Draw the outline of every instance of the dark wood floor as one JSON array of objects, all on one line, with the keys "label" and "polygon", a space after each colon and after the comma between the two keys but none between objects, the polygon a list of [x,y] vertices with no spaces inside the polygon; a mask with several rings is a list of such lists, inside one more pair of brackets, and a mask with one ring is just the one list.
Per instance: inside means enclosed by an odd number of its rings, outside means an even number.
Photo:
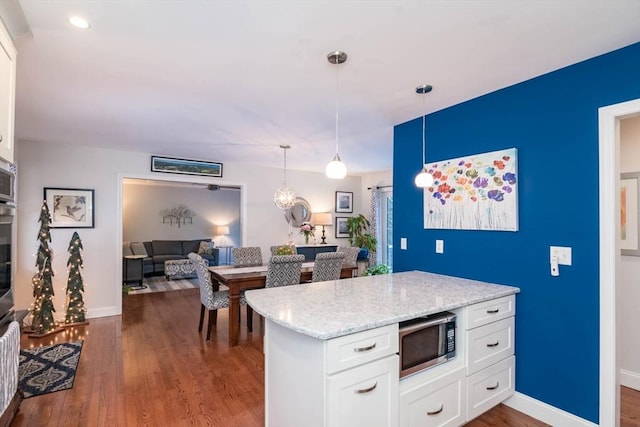
[{"label": "dark wood floor", "polygon": [[[264,425],[264,367],[262,349],[262,333],[259,320],[254,318],[254,334],[247,334],[244,313],[239,346],[230,349],[227,344],[227,310],[221,310],[218,317],[218,326],[208,344],[197,330],[199,311],[199,291],[195,289],[160,293],[123,296],[123,316],[95,319],[69,333],[59,333],[39,340],[22,336],[22,348],[78,339],[85,339],[73,389],[25,399],[12,426],[201,426],[225,426],[257,427]],[[536,427],[546,425],[502,404],[466,425],[472,427],[487,427],[491,426]],[[640,393],[627,389],[630,393],[623,393],[622,408],[624,412],[622,427],[640,427]]]}]

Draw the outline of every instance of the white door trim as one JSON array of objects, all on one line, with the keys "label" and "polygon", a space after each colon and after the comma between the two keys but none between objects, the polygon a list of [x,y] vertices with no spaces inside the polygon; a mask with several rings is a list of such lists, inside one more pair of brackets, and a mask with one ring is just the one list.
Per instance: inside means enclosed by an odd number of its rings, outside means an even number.
[{"label": "white door trim", "polygon": [[620,248],[618,236],[620,232],[619,217],[620,198],[619,193],[619,169],[620,147],[619,122],[624,117],[640,113],[640,99],[599,108],[599,194],[600,288],[600,349],[599,365],[600,369],[599,380],[599,426],[620,426],[619,378],[618,371],[616,313],[616,285],[618,278],[620,259]]}]

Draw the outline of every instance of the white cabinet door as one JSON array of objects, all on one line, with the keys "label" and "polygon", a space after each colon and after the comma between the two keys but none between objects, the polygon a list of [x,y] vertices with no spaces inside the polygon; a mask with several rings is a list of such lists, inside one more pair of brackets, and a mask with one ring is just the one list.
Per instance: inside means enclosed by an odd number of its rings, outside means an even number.
[{"label": "white cabinet door", "polygon": [[514,394],[515,388],[515,357],[513,356],[507,359],[493,365],[467,378],[467,397],[468,401],[467,405],[468,419],[470,420],[485,412],[502,401]]},{"label": "white cabinet door", "polygon": [[13,163],[13,143],[15,92],[15,80],[16,66],[15,62],[16,52],[12,42],[7,32],[0,21],[0,157],[9,162]]},{"label": "white cabinet door", "polygon": [[466,419],[466,380],[464,366],[448,374],[422,383],[401,394],[400,398],[399,415],[400,419],[399,427],[450,427],[462,425]]},{"label": "white cabinet door", "polygon": [[515,320],[513,316],[508,318],[477,328],[467,332],[467,374],[471,375],[500,361],[514,354]]},{"label": "white cabinet door", "polygon": [[369,363],[328,377],[327,396],[328,405],[326,427],[345,427],[364,426],[371,427],[396,426],[398,418],[399,359],[397,355],[393,355],[386,358]]}]

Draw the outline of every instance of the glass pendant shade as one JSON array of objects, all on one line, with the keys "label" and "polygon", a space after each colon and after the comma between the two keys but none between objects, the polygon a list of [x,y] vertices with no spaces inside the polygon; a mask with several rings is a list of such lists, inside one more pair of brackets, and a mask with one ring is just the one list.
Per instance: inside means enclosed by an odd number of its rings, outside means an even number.
[{"label": "glass pendant shade", "polygon": [[293,190],[288,187],[286,183],[283,183],[276,191],[274,195],[274,201],[276,206],[282,210],[286,210],[292,207],[295,203],[296,196]]},{"label": "glass pendant shade", "polygon": [[328,178],[335,179],[342,179],[346,176],[347,172],[346,166],[340,159],[339,155],[337,153],[331,162],[327,164],[325,169],[325,173]]},{"label": "glass pendant shade", "polygon": [[416,175],[415,180],[415,185],[420,188],[424,188],[433,186],[434,181],[434,177],[430,174],[425,166],[420,173]]}]

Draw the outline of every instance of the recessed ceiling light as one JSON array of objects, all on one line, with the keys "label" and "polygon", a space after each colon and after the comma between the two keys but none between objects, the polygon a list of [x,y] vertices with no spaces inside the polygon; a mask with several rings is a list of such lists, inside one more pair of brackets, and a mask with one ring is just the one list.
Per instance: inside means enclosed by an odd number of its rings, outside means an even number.
[{"label": "recessed ceiling light", "polygon": [[88,29],[91,27],[87,20],[81,17],[77,16],[73,16],[68,18],[68,22],[72,25],[78,28],[83,29]]}]

